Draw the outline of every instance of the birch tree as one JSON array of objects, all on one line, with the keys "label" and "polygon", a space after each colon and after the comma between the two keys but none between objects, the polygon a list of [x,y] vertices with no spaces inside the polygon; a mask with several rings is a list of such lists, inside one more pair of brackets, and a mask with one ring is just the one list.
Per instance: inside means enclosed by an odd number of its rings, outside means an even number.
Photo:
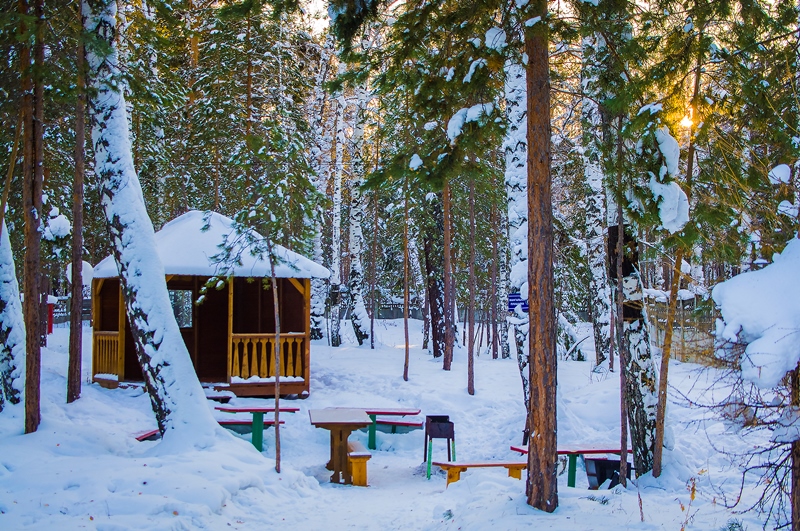
[{"label": "birch tree", "polygon": [[[344,167],[345,121],[345,114],[346,100],[344,94],[339,93],[336,98],[336,124],[335,147],[335,160],[333,172],[332,222],[331,253],[330,267],[332,274],[329,283],[330,315],[330,340],[331,346],[337,347],[341,345],[340,320],[342,298],[341,293],[341,248],[342,184]],[[344,72],[344,63],[340,63],[339,70],[340,74]]]},{"label": "birch tree", "polygon": [[607,271],[606,237],[605,224],[606,216],[605,183],[600,159],[601,155],[600,148],[601,140],[596,137],[601,131],[600,108],[596,102],[603,97],[597,92],[597,78],[590,72],[590,67],[594,62],[592,55],[597,47],[603,46],[603,37],[598,33],[583,38],[582,48],[584,56],[584,78],[582,83],[585,94],[582,101],[583,149],[584,177],[587,190],[586,213],[586,253],[590,271],[589,279],[590,311],[595,347],[595,362],[597,366],[610,357],[611,319],[611,296]]},{"label": "birch tree", "polygon": [[[523,299],[527,299],[526,289],[528,248],[527,233],[528,210],[527,205],[527,134],[525,69],[520,60],[510,59],[505,68],[505,93],[507,130],[504,142],[505,154],[505,186],[508,203],[507,215],[509,260],[508,293],[518,292]],[[528,334],[528,315],[518,306],[512,317],[508,319],[513,328],[517,360],[521,376],[523,396],[528,411],[530,391],[528,364],[529,360],[526,345]],[[526,424],[525,438],[529,430]]]},{"label": "birch tree", "polygon": [[351,159],[352,175],[349,184],[350,205],[349,214],[349,243],[348,247],[350,262],[350,268],[348,278],[348,289],[351,301],[351,321],[357,342],[360,346],[370,337],[369,322],[363,295],[365,278],[362,256],[364,245],[362,225],[365,215],[366,205],[361,192],[365,170],[363,158],[364,140],[364,130],[369,93],[363,85],[358,85],[355,90],[355,121],[353,130]]},{"label": "birch tree", "polygon": [[82,5],[85,30],[91,38],[87,51],[87,64],[93,92],[89,102],[96,173],[108,230],[113,243],[113,253],[119,269],[123,296],[134,339],[136,354],[143,371],[145,384],[158,425],[165,441],[171,441],[175,444],[208,444],[210,438],[219,428],[206,404],[206,400],[174,317],[167,290],[164,269],[158,258],[152,225],[145,209],[141,188],[133,163],[124,98],[117,80],[120,68],[116,47],[116,3],[112,0],[85,0]]},{"label": "birch tree", "polygon": [[[320,55],[313,89],[314,93],[311,116],[312,133],[314,141],[311,151],[310,162],[317,190],[321,195],[325,194],[326,185],[330,177],[332,166],[331,151],[332,147],[333,113],[326,112],[328,99],[324,86],[331,66],[331,58],[333,54],[333,36],[329,34],[326,38],[324,45],[320,47]],[[325,305],[327,280],[314,278],[312,282],[311,311],[311,324],[310,335],[311,339],[322,339],[324,335]],[[312,251],[314,260],[318,263],[323,263],[323,213],[321,208],[316,208],[314,214],[313,221],[315,229]]]}]

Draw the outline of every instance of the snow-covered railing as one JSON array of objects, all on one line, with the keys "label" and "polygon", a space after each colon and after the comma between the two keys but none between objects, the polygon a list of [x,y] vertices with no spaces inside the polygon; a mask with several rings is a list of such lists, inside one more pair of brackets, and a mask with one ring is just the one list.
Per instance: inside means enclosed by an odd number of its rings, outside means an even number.
[{"label": "snow-covered railing", "polygon": [[119,375],[119,331],[94,331],[93,336],[93,376],[99,374],[108,374]]},{"label": "snow-covered railing", "polygon": [[[274,361],[274,350],[275,334],[231,334],[231,347],[228,363],[231,379],[236,377],[247,379],[253,376],[260,378],[269,378],[275,376]],[[283,355],[281,359],[281,377],[304,377],[304,372],[308,362],[307,355],[308,338],[306,333],[295,333],[280,333],[281,351]]]}]

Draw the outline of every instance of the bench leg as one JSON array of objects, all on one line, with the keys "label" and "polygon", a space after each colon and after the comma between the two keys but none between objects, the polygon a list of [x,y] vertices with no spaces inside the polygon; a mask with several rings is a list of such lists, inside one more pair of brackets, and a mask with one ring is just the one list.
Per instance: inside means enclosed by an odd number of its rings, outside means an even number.
[{"label": "bench leg", "polygon": [[576,476],[576,470],[577,454],[568,454],[568,487],[575,488]]},{"label": "bench leg", "polygon": [[464,469],[455,467],[447,468],[447,482],[446,486],[459,480],[460,478],[460,474]]},{"label": "bench leg", "polygon": [[348,467],[352,476],[352,485],[357,486],[368,487],[367,478],[367,462],[369,458],[360,457],[356,458],[348,458]]},{"label": "bench leg", "polygon": [[426,471],[427,479],[430,479],[431,474],[432,458],[432,439],[429,439],[427,446],[427,469]]},{"label": "bench leg", "polygon": [[521,473],[522,469],[518,467],[508,467],[508,475],[509,477],[521,480]]},{"label": "bench leg", "polygon": [[264,416],[263,412],[253,412],[252,431],[252,443],[259,452],[263,452],[263,438],[264,424],[263,420]]},{"label": "bench leg", "polygon": [[377,424],[376,415],[369,415],[372,422],[368,428],[368,449],[372,450],[376,450],[377,445],[376,444],[376,426]]}]

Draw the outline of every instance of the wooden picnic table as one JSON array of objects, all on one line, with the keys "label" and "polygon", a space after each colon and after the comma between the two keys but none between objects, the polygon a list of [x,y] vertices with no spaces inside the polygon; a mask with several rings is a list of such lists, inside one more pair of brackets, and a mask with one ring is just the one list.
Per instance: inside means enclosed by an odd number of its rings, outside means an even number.
[{"label": "wooden picnic table", "polygon": [[[378,422],[377,417],[378,415],[389,416],[405,416],[418,415],[421,411],[420,409],[398,408],[363,408],[363,410],[369,417],[372,421],[368,428],[368,449],[373,450],[377,449],[376,436],[377,426]],[[349,408],[330,408],[333,409],[351,409]],[[355,409],[362,409],[360,408],[352,408]]]},{"label": "wooden picnic table", "polygon": [[[575,487],[576,478],[577,458],[580,455],[593,455],[612,454],[621,455],[621,449],[610,449],[599,447],[592,448],[575,449],[563,449],[557,450],[557,455],[567,455],[568,459],[568,487]],[[518,452],[524,455],[528,453],[528,446],[512,446],[510,450]],[[632,453],[632,449],[627,449],[628,453]]]},{"label": "wooden picnic table", "polygon": [[331,432],[330,441],[330,462],[333,473],[331,477],[331,483],[353,484],[352,472],[348,469],[348,439],[352,431],[366,427],[372,423],[371,419],[363,409],[342,408],[330,408],[326,409],[309,410],[310,423],[318,428],[326,429]]},{"label": "wooden picnic table", "polygon": [[[252,443],[259,452],[263,452],[263,434],[265,426],[264,421],[264,413],[275,412],[274,406],[238,406],[223,405],[219,406],[215,406],[215,409],[221,411],[229,413],[252,413]],[[296,407],[284,407],[282,406],[277,409],[281,412],[294,413],[300,410]]]}]

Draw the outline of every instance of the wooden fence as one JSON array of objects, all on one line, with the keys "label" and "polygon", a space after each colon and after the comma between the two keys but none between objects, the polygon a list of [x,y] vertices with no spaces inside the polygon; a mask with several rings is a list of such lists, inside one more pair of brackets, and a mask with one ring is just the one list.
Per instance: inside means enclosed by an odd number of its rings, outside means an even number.
[{"label": "wooden fence", "polygon": [[[693,301],[683,301],[678,304],[673,325],[673,334],[671,352],[671,358],[687,362],[700,363],[706,365],[717,365],[719,361],[714,358],[715,324],[717,318],[716,311],[696,309]],[[647,307],[652,343],[663,350],[666,327],[668,307],[667,303],[648,303]]]}]

